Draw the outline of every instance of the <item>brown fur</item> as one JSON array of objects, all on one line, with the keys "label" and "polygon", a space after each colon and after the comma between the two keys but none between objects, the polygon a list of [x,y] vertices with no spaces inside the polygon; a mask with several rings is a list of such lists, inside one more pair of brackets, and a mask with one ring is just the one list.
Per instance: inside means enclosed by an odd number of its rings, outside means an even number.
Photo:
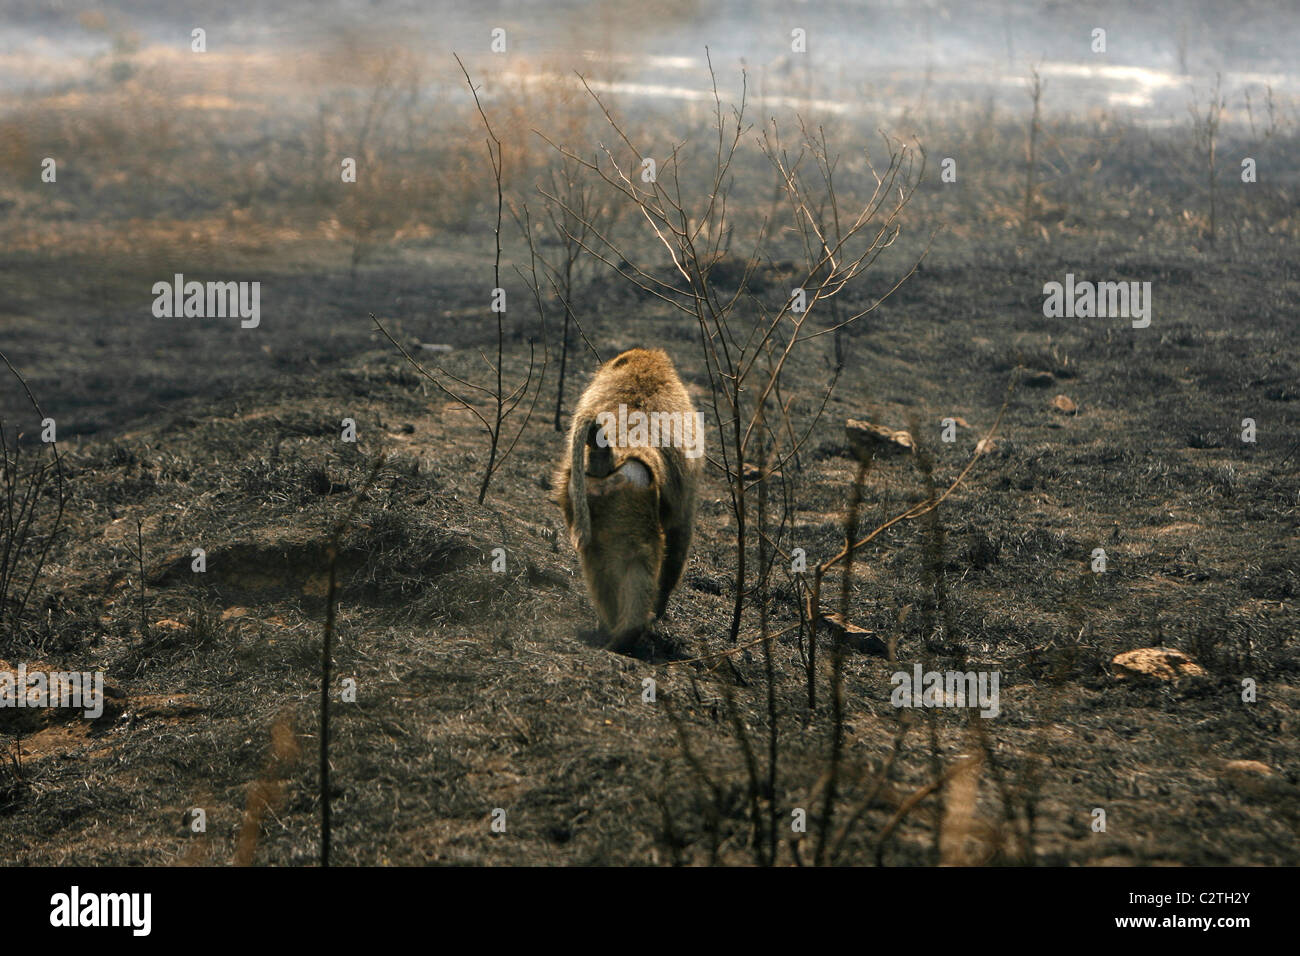
[{"label": "brown fur", "polygon": [[[581,562],[589,594],[602,625],[617,645],[626,645],[645,630],[652,617],[661,616],[684,568],[692,536],[698,481],[704,457],[689,458],[682,447],[618,447],[616,434],[608,434],[609,448],[597,446],[597,416],[604,411],[617,415],[620,403],[630,411],[673,413],[694,417],[695,410],[668,355],[661,350],[632,349],[599,367],[573,413],[566,455],[555,473],[554,494]],[[648,487],[636,481],[649,473]]]}]

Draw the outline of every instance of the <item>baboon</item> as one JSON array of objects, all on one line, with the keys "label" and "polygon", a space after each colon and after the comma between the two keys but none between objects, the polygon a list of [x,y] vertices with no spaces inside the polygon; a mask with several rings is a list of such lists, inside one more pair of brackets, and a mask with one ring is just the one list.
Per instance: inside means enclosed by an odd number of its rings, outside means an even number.
[{"label": "baboon", "polygon": [[573,545],[579,556],[589,594],[603,628],[615,648],[626,648],[645,630],[652,617],[661,617],[683,570],[692,538],[698,480],[704,452],[702,418],[696,411],[666,351],[640,348],[624,352],[598,368],[574,411],[568,437],[568,451],[554,475],[554,499],[561,508]]}]

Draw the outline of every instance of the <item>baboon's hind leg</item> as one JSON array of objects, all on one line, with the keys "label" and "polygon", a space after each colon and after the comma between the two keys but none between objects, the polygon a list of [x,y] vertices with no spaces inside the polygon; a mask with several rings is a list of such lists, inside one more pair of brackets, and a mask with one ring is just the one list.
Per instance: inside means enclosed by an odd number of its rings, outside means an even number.
[{"label": "baboon's hind leg", "polygon": [[618,650],[629,648],[645,630],[649,622],[651,605],[655,592],[655,582],[650,569],[639,562],[633,562],[624,568],[616,584],[610,590],[608,615],[613,621],[606,627],[612,636],[611,648]]},{"label": "baboon's hind leg", "polygon": [[655,608],[655,617],[663,617],[670,595],[680,579],[689,550],[692,535],[690,526],[672,528],[665,533],[665,552],[658,583],[658,593]]}]

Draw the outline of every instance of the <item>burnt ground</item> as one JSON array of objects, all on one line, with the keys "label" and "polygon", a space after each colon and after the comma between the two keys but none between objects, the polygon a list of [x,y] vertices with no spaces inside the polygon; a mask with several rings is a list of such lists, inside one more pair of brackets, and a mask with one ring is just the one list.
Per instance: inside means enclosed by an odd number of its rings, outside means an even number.
[{"label": "burnt ground", "polygon": [[[66,519],[22,614],[0,588],[0,669],[102,670],[113,690],[104,719],[91,723],[60,711],[0,710],[0,864],[315,864],[319,846],[319,676],[334,533],[338,589],[331,745],[334,862],[349,864],[750,864],[775,827],[779,864],[1300,864],[1297,621],[1300,492],[1296,114],[1285,41],[1289,7],[1226,18],[1210,3],[1132,30],[1111,10],[1112,56],[1098,61],[1073,8],[999,3],[993,17],[956,5],[897,6],[864,36],[859,4],[844,7],[843,48],[863,55],[789,69],[785,4],[743,29],[689,3],[514,18],[509,58],[482,49],[491,22],[362,9],[272,21],[281,43],[254,42],[261,19],[209,23],[210,51],[198,58],[150,2],[59,10],[31,0],[14,23],[50,20],[75,44],[4,53],[0,74],[41,77],[0,91],[0,345],[56,424],[66,472]],[[480,383],[497,342],[489,298],[495,197],[479,122],[449,49],[461,50],[504,144],[508,200],[545,219],[535,187],[556,172],[557,156],[533,129],[582,151],[616,141],[571,74],[706,90],[706,46],[727,102],[739,90],[740,53],[748,57],[751,132],[727,182],[738,252],[773,205],[774,172],[754,143],[770,115],[797,150],[795,107],[831,143],[842,210],[868,202],[887,148],[877,132],[927,149],[927,176],[901,216],[902,237],[842,299],[861,308],[892,286],[940,230],[921,268],[850,332],[845,369],[823,414],[816,413],[835,366],[830,335],[796,349],[782,385],[796,427],[816,426],[770,490],[776,540],[816,564],[838,551],[856,474],[845,419],[910,429],[923,452],[877,460],[864,478],[859,527],[870,529],[956,479],[1007,402],[994,442],[933,516],[896,524],[861,551],[847,589],[841,760],[833,772],[832,635],[819,636],[812,710],[795,583],[783,558],[770,577],[770,683],[753,592],[735,646],[728,639],[737,558],[728,488],[716,468],[706,470],[693,555],[658,633],[622,655],[604,648],[547,484],[564,442],[554,427],[557,311],[539,331],[518,272],[528,255],[507,213],[505,380],[524,380],[531,338],[551,349],[538,408],[478,505],[488,447],[478,421],[414,370],[370,322],[372,312],[422,361]],[[584,268],[575,309],[602,356],[639,344],[666,347],[702,406],[710,393],[696,325],[599,268]],[[681,143],[687,194],[707,203],[715,159],[711,103],[608,94],[630,137],[665,158]],[[243,331],[234,319],[154,319],[151,288],[180,271],[187,279],[261,282],[261,326]],[[890,675],[914,667],[999,673],[1000,713],[892,707]],[[1066,277],[1152,283],[1153,320],[1044,318],[1042,285]],[[1204,672],[1177,681],[1117,679],[1115,655],[1154,646],[1186,653]],[[4,440],[34,462],[40,421],[4,370],[0,375]],[[751,291],[771,306],[791,288],[791,233],[779,221]],[[667,267],[637,216],[612,210],[612,234],[651,268]],[[596,362],[575,335],[563,404],[570,409]],[[982,61],[945,53],[974,19],[997,49]],[[1037,126],[1021,82],[1041,49],[1049,86]],[[1218,71],[1226,104],[1210,161],[1204,122]],[[822,607],[839,607],[842,578],[830,574]],[[731,262],[712,275],[726,293],[741,275]],[[1123,104],[1150,86],[1163,110]],[[35,540],[48,532],[53,499],[46,488]],[[340,156],[359,160],[356,183],[341,179]],[[819,96],[851,108],[820,114]]]},{"label": "burnt ground", "polygon": [[[726,649],[735,554],[725,483],[708,473],[693,556],[657,639],[623,655],[603,649],[546,482],[564,443],[553,427],[554,365],[534,416],[481,506],[475,500],[487,449],[479,424],[425,382],[369,325],[374,310],[403,342],[450,343],[452,353],[417,353],[474,376],[494,330],[476,309],[463,271],[427,272],[428,250],[364,267],[357,279],[303,265],[258,275],[268,289],[262,330],[101,314],[100,332],[79,321],[96,306],[44,284],[35,261],[6,260],[11,299],[5,347],[65,424],[69,519],[30,630],[3,655],[10,663],[103,669],[117,695],[105,720],[8,721],[0,780],[0,858],[9,863],[168,864],[177,862],[311,864],[318,850],[317,689],[331,531],[357,502],[338,549],[337,681],[356,680],[356,703],[336,703],[332,748],[335,861],[356,864],[637,864],[751,861],[748,775],[736,723],[766,756],[767,698],[760,647],[699,661]],[[913,429],[932,457],[939,487],[955,478],[1018,379],[993,448],[930,521],[903,522],[873,542],[854,567],[849,617],[897,655],[887,661],[870,641],[850,642],[845,659],[845,754],[832,830],[840,863],[1296,864],[1300,782],[1296,629],[1298,472],[1295,245],[1279,242],[1229,256],[1166,243],[1112,243],[1064,235],[1051,242],[938,243],[921,270],[854,332],[845,376],[790,475],[799,491],[787,542],[817,561],[836,551],[855,470],[842,424],[853,417]],[[810,830],[798,847],[784,836],[780,860],[811,859],[821,818],[830,740],[828,639],[821,638],[817,712],[808,711],[802,640],[792,631],[773,642],[778,732],[777,816],[806,807]],[[698,401],[708,393],[694,327],[604,278],[583,293],[588,333],[606,355],[636,343],[667,346]],[[1157,310],[1148,330],[1114,319],[1043,319],[1041,284],[1066,273],[1151,279]],[[914,665],[1001,672],[1001,715],[986,721],[960,710],[903,711],[890,706],[890,674]],[[926,494],[916,458],[879,461],[866,476],[862,525],[873,526]],[[1177,682],[1117,681],[1108,662],[1123,650],[1161,645],[1187,652],[1207,673]],[[792,369],[796,413],[812,414],[831,370],[828,336]],[[964,790],[952,782],[912,806],[907,799],[970,754],[986,755]],[[788,574],[773,575],[772,632],[799,622]],[[510,328],[508,375],[524,374],[526,328]],[[569,408],[594,360],[579,352],[566,389]],[[940,442],[941,419],[964,419],[954,444]],[[206,809],[207,834],[190,832],[193,807]],[[191,548],[206,549],[207,573],[190,571]],[[1239,440],[1244,417],[1258,422],[1257,443]],[[339,440],[343,417],[357,422],[356,444]],[[144,541],[143,624],[136,524]],[[491,832],[493,809],[506,810],[507,832]],[[1072,415],[1050,407],[1060,393],[1078,405]],[[1257,683],[1258,701],[1242,702],[1243,679]],[[1101,575],[1089,567],[1096,547],[1109,559]],[[1092,831],[1094,808],[1106,810],[1106,832]],[[646,677],[657,683],[656,702],[642,701]],[[493,549],[505,548],[505,571],[493,571]],[[741,642],[759,636],[751,609]]]}]

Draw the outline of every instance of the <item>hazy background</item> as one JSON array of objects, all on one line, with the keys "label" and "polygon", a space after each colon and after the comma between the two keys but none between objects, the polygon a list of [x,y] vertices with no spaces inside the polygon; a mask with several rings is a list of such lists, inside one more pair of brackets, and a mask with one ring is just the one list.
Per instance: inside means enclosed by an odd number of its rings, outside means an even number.
[{"label": "hazy background", "polygon": [[[935,236],[935,261],[972,261],[1026,233],[1114,240],[1125,248],[1201,242],[1210,231],[1206,161],[1192,109],[1204,117],[1217,83],[1223,106],[1218,135],[1219,211],[1240,255],[1248,238],[1285,236],[1294,223],[1297,176],[1288,143],[1295,131],[1300,13],[1289,2],[1053,3],[1049,2],[599,3],[234,2],[13,0],[0,7],[0,346],[16,354],[73,433],[116,427],[175,398],[330,361],[371,340],[368,311],[420,317],[419,338],[469,345],[478,326],[461,320],[485,278],[495,200],[479,121],[452,53],[463,57],[504,146],[507,200],[540,208],[536,186],[558,166],[554,143],[589,157],[616,138],[577,77],[582,75],[647,154],[665,158],[677,143],[705,163],[715,134],[708,50],[726,115],[745,89],[748,135],[734,169],[737,222],[754,228],[771,198],[772,171],[753,144],[772,121],[790,138],[801,123],[826,132],[847,200],[873,184],[867,163],[881,160],[882,134],[928,153],[925,181],[907,210],[897,263],[904,263]],[[152,321],[150,287],[179,271],[191,278],[261,280],[265,320],[258,335],[210,335],[201,324]],[[1035,69],[1043,82],[1035,160],[1027,165],[1027,137],[1034,113],[1027,82]],[[1233,189],[1243,154],[1261,164],[1259,187]],[[939,182],[939,162],[951,156],[959,164],[957,189]],[[523,251],[515,230],[505,250],[508,277]],[[357,183],[339,180],[344,157],[358,160]],[[791,53],[791,30],[806,30],[807,54]],[[507,53],[488,51],[495,27],[506,30]],[[57,161],[57,184],[40,179],[45,158]],[[190,51],[194,28],[206,30],[206,53]],[[1096,27],[1106,29],[1106,53],[1090,49]],[[627,243],[648,241],[631,225]]]},{"label": "hazy background", "polygon": [[[209,31],[205,68],[213,72],[263,70],[289,78],[307,61],[341,53],[330,80],[361,82],[360,62],[345,62],[373,50],[400,48],[430,67],[430,80],[452,77],[445,56],[454,50],[469,58],[485,53],[491,28],[504,27],[516,69],[548,60],[600,62],[617,70],[627,95],[658,100],[688,100],[706,90],[701,72],[705,45],[726,79],[743,63],[754,81],[772,95],[805,93],[808,85],[844,110],[890,109],[890,96],[928,94],[940,109],[987,100],[1020,106],[1019,82],[1032,64],[1053,81],[1046,101],[1062,113],[1106,108],[1143,122],[1181,121],[1187,85],[1223,74],[1225,85],[1271,84],[1278,96],[1296,93],[1300,10],[1283,0],[1230,3],[1188,0],[1149,4],[1028,2],[1021,0],[961,2],[689,2],[650,3],[500,2],[228,2],[141,0],[101,3],[54,0],[11,0],[0,13],[0,82],[11,97],[55,90],[92,79],[97,63],[128,44],[134,62],[188,51],[189,33],[196,25]],[[789,32],[797,26],[808,31],[808,54],[802,62],[790,56]],[[1094,27],[1107,29],[1107,52],[1095,55],[1088,44]],[[287,106],[280,91],[266,90],[256,100]]]}]

